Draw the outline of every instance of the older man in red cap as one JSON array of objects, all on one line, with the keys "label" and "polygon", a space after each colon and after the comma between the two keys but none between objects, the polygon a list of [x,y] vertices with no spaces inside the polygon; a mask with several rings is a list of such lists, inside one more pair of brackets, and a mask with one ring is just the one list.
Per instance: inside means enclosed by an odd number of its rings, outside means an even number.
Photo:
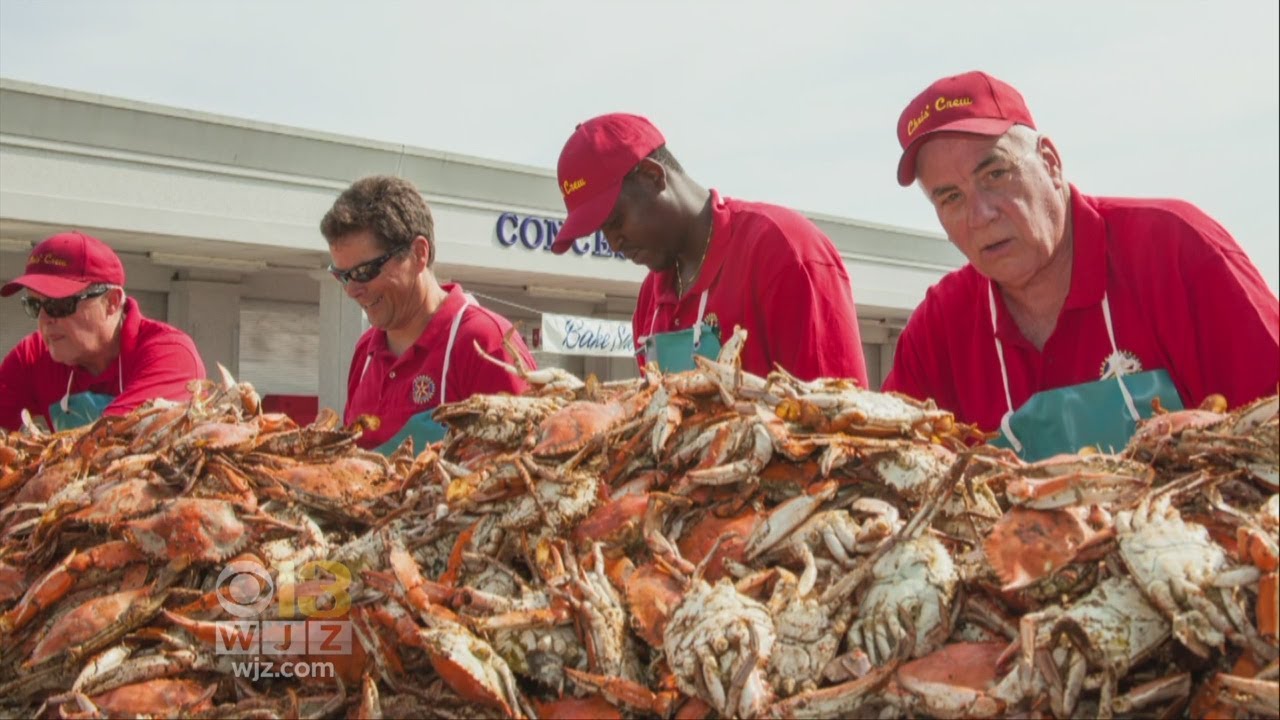
[{"label": "older man in red cap", "polygon": [[67,232],[50,237],[32,249],[24,274],[0,288],[0,296],[9,296],[25,288],[22,304],[27,314],[38,322],[38,329],[20,341],[0,362],[0,427],[15,431],[21,426],[23,409],[44,417],[49,426],[60,431],[90,423],[102,415],[124,415],[143,402],[154,398],[189,399],[188,382],[205,376],[205,369],[190,337],[169,325],[143,317],[136,301],[124,294],[125,272],[118,256],[100,240],[79,232]]},{"label": "older man in red cap", "polygon": [[749,331],[741,357],[744,370],[764,376],[776,365],[805,380],[821,377],[853,378],[866,387],[867,379],[850,280],[841,257],[827,237],[807,217],[786,208],[722,197],[692,180],[666,146],[664,136],[645,117],[615,112],[580,123],[561,151],[557,178],[569,216],[553,242],[552,251],[563,254],[579,239],[601,230],[612,249],[650,270],[641,287],[632,323],[641,362],[657,362],[664,371],[691,368],[693,354],[711,355],[738,325]]},{"label": "older man in red cap", "polygon": [[[1193,406],[1218,393],[1233,407],[1276,392],[1280,374],[1280,303],[1230,233],[1196,207],[1179,200],[1087,197],[1067,182],[1057,145],[1038,131],[1022,96],[1013,87],[980,71],[939,79],[909,103],[897,122],[902,153],[896,177],[902,186],[917,182],[935,209],[944,231],[970,262],[931,287],[901,336],[886,388],[936,400],[963,420],[987,430],[1000,429],[1009,445],[1018,451],[1039,444],[1032,457],[1089,444],[1111,450],[1127,440],[1125,432],[1099,429],[1114,421],[1130,429],[1158,397],[1165,406]],[[1037,443],[1056,436],[1062,443]]]}]

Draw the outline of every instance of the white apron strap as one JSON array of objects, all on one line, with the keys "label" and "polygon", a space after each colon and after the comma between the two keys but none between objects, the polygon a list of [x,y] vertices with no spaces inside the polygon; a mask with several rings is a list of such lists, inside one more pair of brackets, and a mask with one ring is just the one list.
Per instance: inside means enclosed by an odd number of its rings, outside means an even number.
[{"label": "white apron strap", "polygon": [[709,289],[705,289],[701,294],[700,299],[699,306],[693,328],[693,348],[696,352],[700,345],[702,327],[702,323],[708,298]]},{"label": "white apron strap", "polygon": [[440,396],[439,405],[446,404],[447,382],[451,361],[452,349],[453,349],[462,318],[468,308],[476,303],[473,296],[464,293],[464,303],[455,316],[451,325],[445,350],[445,355],[440,384]]},{"label": "white apron strap", "polygon": [[1119,351],[1114,335],[1113,325],[1107,296],[1105,292],[1102,301],[1102,310],[1109,341],[1113,352],[1108,359],[1108,371],[1113,372],[1128,410],[1135,423],[1141,419],[1131,394],[1122,378],[1124,372]]},{"label": "white apron strap", "polygon": [[648,339],[653,336],[659,309],[655,304],[647,334],[636,338],[635,339],[636,346],[634,354],[638,357],[644,354],[645,345]]},{"label": "white apron strap", "polygon": [[66,389],[64,395],[60,401],[60,406],[63,412],[69,412],[69,400],[70,390],[72,386],[72,382],[74,377],[74,370],[73,368],[69,375]]},{"label": "white apron strap", "polygon": [[988,280],[988,289],[989,307],[994,341],[1000,369],[1007,409],[1001,420],[1001,429],[1015,451],[1021,454],[1023,447],[1021,443],[1012,432],[1010,420],[1014,410],[1012,402],[1006,362],[1004,356],[1002,343],[998,336],[997,309],[991,282]]},{"label": "white apron strap", "polygon": [[[68,380],[67,387],[59,404],[61,408],[64,412],[69,412],[69,398],[74,376],[74,368],[70,374]],[[119,394],[123,395],[124,391],[123,382],[123,362],[122,358],[117,358],[118,374],[118,382]]]},{"label": "white apron strap", "polygon": [[358,382],[362,381],[364,377],[371,362],[373,352],[371,351],[366,354],[366,359],[362,368],[361,374]]},{"label": "white apron strap", "polygon": [[655,334],[654,331],[656,325],[656,321],[659,311],[659,306],[655,305],[651,318],[650,324],[646,335],[638,339],[638,342],[642,345],[651,337]]}]

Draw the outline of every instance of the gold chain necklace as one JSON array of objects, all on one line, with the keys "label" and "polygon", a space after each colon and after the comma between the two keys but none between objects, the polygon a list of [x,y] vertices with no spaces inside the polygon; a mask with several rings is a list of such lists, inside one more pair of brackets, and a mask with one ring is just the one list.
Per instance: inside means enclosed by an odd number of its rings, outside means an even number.
[{"label": "gold chain necklace", "polygon": [[[690,281],[690,286],[695,281],[705,261],[714,229],[714,215],[711,220],[711,224],[701,256],[696,266],[692,277]],[[679,256],[678,255],[675,262],[677,273],[677,298],[681,298],[685,293],[686,288],[684,286]]]}]

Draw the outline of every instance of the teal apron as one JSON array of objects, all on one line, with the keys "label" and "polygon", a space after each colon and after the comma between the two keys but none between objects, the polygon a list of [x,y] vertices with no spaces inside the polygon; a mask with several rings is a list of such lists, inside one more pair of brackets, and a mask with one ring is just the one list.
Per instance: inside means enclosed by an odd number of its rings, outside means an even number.
[{"label": "teal apron", "polygon": [[[1101,307],[1113,353],[1106,360],[1106,369],[1101,380],[1038,392],[1033,395],[1017,411],[1013,410],[1002,344],[997,334],[995,340],[1008,410],[1001,420],[1000,436],[989,444],[1014,450],[1024,461],[1033,462],[1064,453],[1075,453],[1088,446],[1108,453],[1122,451],[1135,431],[1138,421],[1153,416],[1152,400],[1158,399],[1165,409],[1178,410],[1184,408],[1172,379],[1164,369],[1127,374],[1124,360],[1116,345],[1108,300],[1104,293]],[[996,331],[996,309],[994,295],[989,284],[988,289],[993,331],[993,336]]]},{"label": "teal apron", "polygon": [[[101,417],[104,410],[115,400],[115,396],[86,391],[72,395],[70,391],[75,372],[74,368],[68,379],[67,389],[60,401],[49,406],[48,411],[55,433],[84,426],[93,423]],[[122,362],[119,366],[119,376],[120,392],[123,392],[123,375]]]},{"label": "teal apron", "polygon": [[[406,438],[412,437],[414,450],[419,453],[430,444],[443,440],[447,429],[432,418],[434,408],[411,416],[398,433],[389,440],[376,448],[377,452],[389,457],[396,451]],[[438,407],[446,403],[447,382],[450,366],[451,356],[462,317],[468,308],[475,303],[473,296],[464,294],[464,304],[453,319],[445,350],[445,356],[441,377]]]},{"label": "teal apron", "polygon": [[714,360],[718,358],[721,345],[717,330],[702,322],[707,301],[708,290],[704,290],[701,296],[697,317],[693,326],[686,330],[657,333],[652,332],[657,314],[656,307],[650,327],[650,334],[643,339],[642,348],[646,364],[656,362],[661,372],[672,373],[695,369],[694,356],[699,355]]},{"label": "teal apron", "polygon": [[113,402],[116,397],[98,393],[84,392],[62,397],[60,402],[51,404],[48,409],[49,415],[53,423],[53,430],[57,432],[81,427],[92,423],[101,417],[103,410]]},{"label": "teal apron", "polygon": [[419,452],[431,443],[438,442],[445,437],[445,427],[432,419],[433,410],[428,410],[410,417],[398,433],[385,443],[378,447],[376,451],[386,456],[390,457],[406,438],[413,437],[415,451]]}]

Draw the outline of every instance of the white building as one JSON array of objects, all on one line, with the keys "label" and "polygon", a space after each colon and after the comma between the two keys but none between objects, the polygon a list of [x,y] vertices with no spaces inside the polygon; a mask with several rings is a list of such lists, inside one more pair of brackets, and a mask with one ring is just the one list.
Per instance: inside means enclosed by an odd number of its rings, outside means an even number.
[{"label": "white building", "polygon": [[[431,206],[437,230],[437,275],[460,282],[482,302],[529,330],[538,326],[537,311],[629,319],[644,269],[611,255],[605,245],[580,240],[581,255],[556,256],[546,248],[564,212],[552,170],[208,114],[0,79],[0,280],[20,276],[32,244],[65,229],[81,229],[107,242],[123,257],[130,292],[148,315],[182,328],[193,337],[210,371],[218,361],[266,395],[317,397],[321,406],[342,408],[351,353],[364,321],[360,310],[322,269],[329,259],[317,224],[336,196],[356,178],[373,174],[399,174],[415,183]],[[809,215],[833,241],[846,262],[854,287],[869,375],[876,385],[888,371],[898,331],[929,286],[964,260],[943,237],[841,218]],[[632,361],[537,354],[539,362],[614,379],[635,373]],[[0,354],[36,328],[15,299],[0,300]]]}]

